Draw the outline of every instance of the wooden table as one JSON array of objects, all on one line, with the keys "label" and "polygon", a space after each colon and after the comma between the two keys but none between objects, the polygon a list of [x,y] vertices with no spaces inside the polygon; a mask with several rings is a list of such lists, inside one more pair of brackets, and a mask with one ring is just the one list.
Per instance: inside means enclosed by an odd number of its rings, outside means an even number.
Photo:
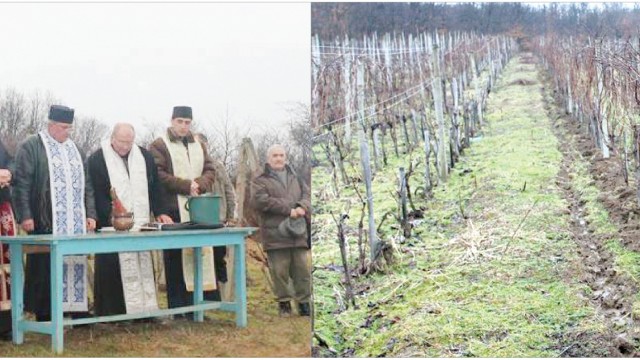
[{"label": "wooden table", "polygon": [[[223,228],[212,230],[196,230],[106,233],[62,236],[44,235],[34,235],[10,237],[3,237],[2,242],[10,245],[12,328],[12,339],[15,344],[23,344],[25,332],[37,332],[51,335],[53,351],[60,354],[63,350],[63,326],[136,319],[194,312],[194,320],[200,322],[204,321],[204,311],[214,309],[236,313],[236,323],[238,327],[246,327],[247,323],[245,248],[245,237],[254,232],[256,228]],[[62,299],[63,279],[63,256],[132,251],[144,251],[182,248],[194,248],[194,280],[193,305],[183,307],[128,314],[76,319],[63,319]],[[51,321],[47,322],[28,321],[24,317],[24,298],[23,289],[24,275],[23,256],[26,247],[30,252],[37,248],[49,250],[51,260]],[[201,248],[208,246],[228,246],[234,246],[235,256],[234,260],[235,292],[234,302],[223,302],[203,301],[203,285]]]}]

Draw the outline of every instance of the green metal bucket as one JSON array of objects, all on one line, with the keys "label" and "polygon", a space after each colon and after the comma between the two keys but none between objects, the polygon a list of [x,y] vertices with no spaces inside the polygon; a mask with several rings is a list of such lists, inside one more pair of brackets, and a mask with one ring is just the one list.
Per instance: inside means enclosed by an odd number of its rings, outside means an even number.
[{"label": "green metal bucket", "polygon": [[220,201],[221,197],[217,195],[207,193],[202,195],[189,197],[185,205],[185,209],[189,212],[190,220],[197,223],[207,225],[217,225],[221,223],[220,214]]}]

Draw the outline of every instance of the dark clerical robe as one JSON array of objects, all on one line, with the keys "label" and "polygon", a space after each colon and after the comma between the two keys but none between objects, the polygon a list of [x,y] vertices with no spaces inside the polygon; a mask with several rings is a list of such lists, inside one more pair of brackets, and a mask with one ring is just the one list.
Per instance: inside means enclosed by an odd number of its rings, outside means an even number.
[{"label": "dark clerical robe", "polygon": [[[49,234],[53,233],[52,222],[52,203],[48,160],[44,144],[40,136],[36,134],[29,137],[19,146],[15,160],[15,171],[13,175],[13,202],[16,221],[20,223],[27,219],[33,219],[35,224],[34,234]],[[27,255],[27,261],[25,275],[25,310],[35,313],[38,321],[48,321],[50,317],[50,258],[48,253]],[[86,217],[96,219],[96,213],[92,187],[85,174],[85,201]]]},{"label": "dark clerical robe", "polygon": [[[117,253],[95,254],[94,285],[94,311],[96,315],[101,316],[120,314],[126,313],[126,309],[124,297],[119,258]],[[110,193],[111,185],[102,147],[90,156],[87,163],[89,176],[94,189],[97,214],[97,229],[112,226],[111,219],[112,206]],[[165,213],[158,206],[157,196],[158,190],[157,172],[153,157],[147,150],[139,147],[145,159],[149,198],[150,210],[155,216]],[[132,165],[127,164],[127,169]]]}]

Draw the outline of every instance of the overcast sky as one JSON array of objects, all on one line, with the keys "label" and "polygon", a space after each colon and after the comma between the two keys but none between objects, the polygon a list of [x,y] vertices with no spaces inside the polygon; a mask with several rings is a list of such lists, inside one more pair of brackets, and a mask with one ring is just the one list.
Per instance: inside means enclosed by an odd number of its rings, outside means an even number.
[{"label": "overcast sky", "polygon": [[11,87],[26,94],[36,90],[49,91],[67,105],[76,109],[76,116],[93,116],[108,124],[124,120],[139,125],[145,122],[161,122],[168,125],[173,105],[188,105],[193,107],[194,121],[220,121],[228,106],[230,118],[246,126],[282,124],[288,116],[286,109],[294,102],[310,103],[310,5],[295,3],[215,3],[211,4],[193,3],[174,4],[152,3],[125,4],[121,3],[42,3],[34,4],[0,3],[0,91]]}]

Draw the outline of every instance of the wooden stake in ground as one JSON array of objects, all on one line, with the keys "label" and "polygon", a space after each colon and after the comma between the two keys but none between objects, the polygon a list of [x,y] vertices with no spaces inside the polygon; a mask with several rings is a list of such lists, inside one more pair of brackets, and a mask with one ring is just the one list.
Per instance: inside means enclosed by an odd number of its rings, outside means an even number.
[{"label": "wooden stake in ground", "polygon": [[437,152],[438,160],[438,174],[440,182],[444,183],[448,175],[447,163],[445,145],[445,125],[443,109],[443,100],[440,74],[439,55],[439,50],[437,46],[434,46],[433,66],[434,74],[432,82],[432,86],[436,117],[438,126],[438,142],[437,144],[438,148]]},{"label": "wooden stake in ground", "polygon": [[411,235],[411,225],[408,220],[407,202],[406,179],[405,174],[405,170],[402,166],[399,169],[399,175],[400,189],[399,191],[401,207],[401,226],[403,230],[403,236],[408,239]]},{"label": "wooden stake in ground", "polygon": [[339,222],[335,217],[333,213],[331,214],[338,228],[338,238],[342,261],[344,270],[345,278],[345,287],[346,293],[345,295],[346,299],[345,304],[348,308],[348,303],[351,302],[352,306],[357,309],[353,292],[353,288],[351,282],[351,273],[349,269],[347,258],[346,247],[346,241],[344,233],[344,220],[348,218],[348,215],[344,214],[340,216]]},{"label": "wooden stake in ground", "polygon": [[430,158],[431,150],[430,137],[429,130],[425,128],[424,133],[425,142],[424,140],[425,158],[425,163],[424,186],[424,195],[431,191],[432,187],[430,176]]},{"label": "wooden stake in ground", "polygon": [[238,159],[238,171],[236,181],[236,200],[238,215],[238,220],[241,225],[258,226],[257,216],[249,203],[251,199],[249,193],[251,181],[262,170],[253,144],[251,138],[243,138]]},{"label": "wooden stake in ground", "polygon": [[637,124],[633,126],[634,134],[634,147],[635,171],[636,187],[637,203],[640,207],[640,125]]},{"label": "wooden stake in ground", "polygon": [[381,167],[380,161],[380,157],[381,147],[379,134],[380,130],[379,129],[382,123],[374,123],[371,127],[371,133],[373,148],[375,172],[380,171]]},{"label": "wooden stake in ground", "polygon": [[371,260],[372,264],[376,260],[375,255],[379,245],[378,238],[376,232],[374,216],[374,211],[372,187],[372,180],[368,142],[365,135],[363,126],[359,126],[359,132],[361,163],[363,168],[363,172],[366,190],[366,200],[368,208],[369,230],[369,236]]},{"label": "wooden stake in ground", "polygon": [[[250,191],[252,179],[258,175],[261,171],[260,163],[251,138],[243,138],[240,149],[238,160],[238,171],[236,179],[236,205],[238,221],[241,226],[258,226],[258,215],[250,204]],[[231,291],[235,288],[233,266],[228,267],[228,281],[225,286],[227,299],[232,297]],[[262,270],[269,284],[272,284],[269,272]],[[229,253],[230,258],[228,262],[229,265],[233,264],[233,257],[239,254]]]}]

